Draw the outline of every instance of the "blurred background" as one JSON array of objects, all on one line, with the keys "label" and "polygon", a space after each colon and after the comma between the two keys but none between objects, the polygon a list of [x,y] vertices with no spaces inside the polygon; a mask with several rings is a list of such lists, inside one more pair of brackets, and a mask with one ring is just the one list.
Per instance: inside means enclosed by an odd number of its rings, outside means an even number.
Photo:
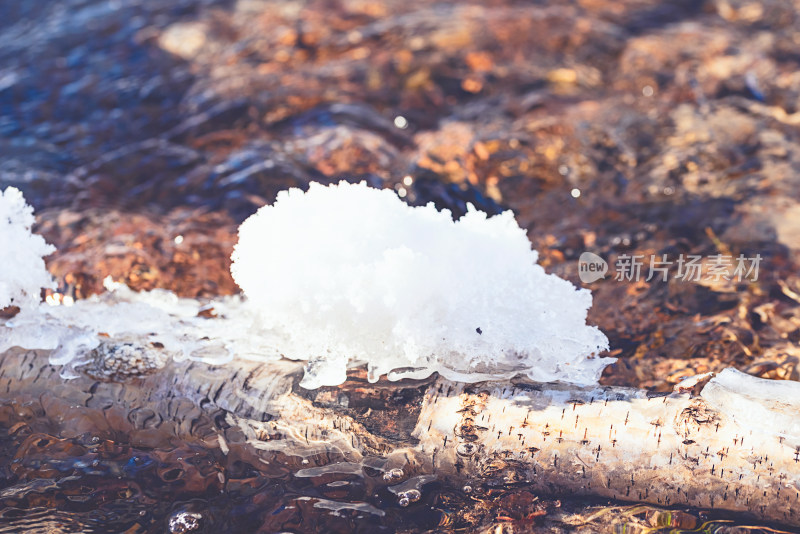
[{"label": "blurred background", "polygon": [[[59,294],[82,298],[100,291],[106,274],[137,289],[169,288],[184,296],[214,296],[237,291],[227,269],[238,223],[285,188],[344,179],[392,189],[411,204],[434,203],[460,217],[469,201],[491,214],[512,208],[547,270],[593,290],[595,302],[588,320],[606,332],[619,362],[607,369],[603,382],[668,391],[684,377],[732,366],[762,377],[797,380],[800,333],[800,197],[800,19],[798,2],[783,0],[611,0],[465,2],[293,0],[26,0],[0,3],[0,187],[18,186],[38,211],[38,231],[59,248],[48,264],[59,280]],[[603,280],[580,284],[577,258],[585,250],[614,262],[622,254],[762,255],[758,281]]]},{"label": "blurred background", "polygon": [[234,293],[227,265],[238,223],[285,188],[346,179],[394,189],[411,204],[434,203],[460,217],[468,201],[490,213],[513,209],[548,269],[577,283],[577,257],[586,249],[614,262],[621,254],[763,255],[757,283],[602,280],[590,285],[596,298],[590,319],[607,333],[620,363],[608,370],[607,382],[666,390],[684,375],[734,365],[758,374],[797,379],[800,286],[795,260],[800,241],[800,156],[796,149],[800,135],[800,24],[795,4],[784,1],[614,1],[443,3],[408,0],[379,3],[362,1],[31,0],[0,5],[0,186],[19,186],[40,215],[39,229],[59,250],[49,261],[65,293],[78,299],[102,290],[101,281],[108,273],[137,289],[168,287],[187,297]]}]

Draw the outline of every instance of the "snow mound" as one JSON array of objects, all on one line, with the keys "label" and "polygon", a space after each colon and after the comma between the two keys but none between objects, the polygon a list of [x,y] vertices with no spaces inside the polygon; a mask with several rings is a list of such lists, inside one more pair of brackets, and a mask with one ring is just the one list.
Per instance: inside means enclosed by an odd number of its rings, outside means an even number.
[{"label": "snow mound", "polygon": [[3,260],[0,264],[0,309],[10,306],[22,308],[36,306],[41,300],[40,289],[54,287],[53,279],[46,269],[43,257],[56,250],[40,236],[32,233],[31,228],[34,222],[33,210],[25,201],[21,192],[17,188],[9,187],[4,191],[0,191],[0,249],[3,255]]},{"label": "snow mound", "polygon": [[542,270],[525,234],[509,212],[491,218],[473,209],[455,223],[448,212],[439,212],[432,206],[410,208],[391,191],[344,183],[328,187],[313,183],[307,193],[294,189],[279,195],[275,205],[264,207],[242,224],[231,273],[246,295],[207,302],[180,298],[164,290],[136,293],[107,279],[107,293],[67,305],[53,306],[39,303],[40,288],[53,286],[41,257],[54,249],[30,231],[34,216],[17,189],[0,194],[0,242],[8,260],[0,266],[0,308],[12,304],[22,311],[0,326],[0,353],[14,346],[51,351],[50,362],[61,366],[64,377],[77,376],[77,367],[88,362],[103,339],[135,339],[147,346],[160,347],[170,358],[199,360],[216,365],[234,365],[237,358],[271,361],[284,357],[307,361],[302,385],[309,388],[343,383],[348,368],[367,364],[370,380],[427,377],[435,371],[450,379],[471,382],[525,375],[534,380],[594,384],[611,359],[597,356],[609,344],[600,330],[585,323],[592,294]]},{"label": "snow mound", "polygon": [[312,183],[307,193],[296,188],[279,194],[275,204],[263,207],[241,225],[233,256],[232,275],[259,316],[260,326],[281,338],[280,351],[288,358],[308,361],[302,385],[309,388],[343,383],[348,367],[366,364],[371,382],[386,373],[389,379],[423,378],[436,371],[449,379],[473,382],[523,374],[536,381],[562,381],[579,384],[596,384],[603,368],[614,360],[597,356],[609,343],[596,327],[586,325],[586,315],[592,301],[591,293],[549,273],[536,263],[537,254],[510,211],[493,217],[472,209],[455,223],[447,211],[438,212],[433,206],[410,207],[390,191],[343,183],[330,187]]}]

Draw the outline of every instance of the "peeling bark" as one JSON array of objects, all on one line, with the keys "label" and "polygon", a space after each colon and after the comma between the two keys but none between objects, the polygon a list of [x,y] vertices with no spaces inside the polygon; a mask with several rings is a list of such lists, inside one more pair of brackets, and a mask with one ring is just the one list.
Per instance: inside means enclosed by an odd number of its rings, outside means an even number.
[{"label": "peeling bark", "polygon": [[800,527],[800,384],[765,381],[728,370],[704,385],[698,396],[684,391],[663,396],[619,387],[578,388],[561,384],[501,383],[460,384],[440,379],[410,382],[370,384],[358,375],[339,387],[308,391],[297,386],[303,369],[299,362],[238,362],[236,367],[172,361],[146,375],[119,368],[117,374],[87,369],[84,376],[64,381],[43,352],[14,349],[0,356],[0,401],[32,409],[63,437],[109,434],[137,445],[157,447],[172,441],[187,441],[253,458],[277,454],[312,458],[315,465],[351,461],[383,471],[388,485],[432,473],[453,482],[499,485],[522,483],[539,493],[596,495],[620,500],[745,512],[762,520]]}]

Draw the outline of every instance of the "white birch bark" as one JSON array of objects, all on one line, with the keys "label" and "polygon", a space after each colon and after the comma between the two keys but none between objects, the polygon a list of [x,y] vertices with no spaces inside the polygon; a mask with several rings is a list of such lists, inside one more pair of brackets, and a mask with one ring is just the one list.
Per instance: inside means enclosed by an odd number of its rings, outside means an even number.
[{"label": "white birch bark", "polygon": [[[800,527],[800,384],[757,379],[729,369],[710,380],[695,397],[685,392],[656,397],[639,390],[614,387],[579,388],[561,384],[501,383],[460,384],[440,379],[413,382],[372,384],[356,379],[336,388],[307,391],[298,386],[302,364],[285,361],[263,364],[248,362],[215,367],[200,363],[170,362],[155,371],[150,358],[139,377],[135,362],[130,369],[121,368],[117,360],[111,373],[98,358],[87,376],[64,381],[45,353],[15,349],[0,355],[0,401],[39,406],[45,415],[62,423],[58,430],[63,438],[87,432],[110,433],[134,443],[155,446],[176,437],[262,461],[280,454],[311,459],[310,468],[327,464],[326,469],[359,469],[365,465],[384,471],[386,484],[395,485],[438,477],[451,483],[500,485],[520,482],[543,494],[601,496],[619,500],[745,512],[758,519]],[[402,407],[408,414],[399,418],[394,393],[405,393]]]}]

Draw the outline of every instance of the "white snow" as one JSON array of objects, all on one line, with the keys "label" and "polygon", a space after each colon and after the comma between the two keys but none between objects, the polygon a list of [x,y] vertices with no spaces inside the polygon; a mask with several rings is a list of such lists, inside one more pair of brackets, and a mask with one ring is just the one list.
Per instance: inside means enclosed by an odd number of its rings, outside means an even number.
[{"label": "white snow", "polygon": [[[246,295],[207,302],[180,298],[164,290],[136,293],[121,284],[107,283],[107,293],[66,306],[25,306],[20,313],[0,327],[0,353],[14,346],[52,350],[51,363],[64,365],[64,375],[87,360],[103,338],[135,338],[162,348],[173,357],[234,366],[236,358],[270,360],[284,357],[308,362],[302,385],[309,388],[343,383],[348,368],[367,364],[370,380],[426,377],[436,371],[450,379],[472,382],[524,374],[534,380],[594,384],[611,359],[596,356],[607,347],[607,338],[595,327],[586,325],[586,313],[591,304],[591,293],[544,271],[525,234],[509,212],[490,218],[475,209],[456,222],[432,206],[412,208],[390,191],[343,183],[333,186],[312,185],[307,193],[295,189],[280,194],[275,204],[261,209],[242,224],[231,273]],[[0,268],[0,280],[15,302],[36,303],[39,289],[52,283],[40,257],[53,249],[29,231],[33,216],[17,191],[1,198],[11,221],[0,233],[18,259]],[[214,307],[215,318],[200,317],[202,306]]]},{"label": "white snow", "polygon": [[0,309],[10,306],[24,308],[37,305],[41,299],[41,289],[54,287],[53,279],[46,269],[43,257],[53,252],[55,248],[46,243],[42,237],[31,232],[31,228],[34,222],[33,210],[25,201],[20,190],[9,186],[5,191],[0,191],[0,249],[2,256],[0,263]]},{"label": "white snow", "polygon": [[342,383],[348,367],[367,364],[371,381],[386,373],[390,379],[425,377],[436,371],[450,379],[468,381],[510,377],[520,373],[540,382],[558,380],[580,384],[596,383],[604,367],[615,360],[596,356],[607,347],[607,338],[595,327],[586,325],[586,313],[591,304],[591,293],[544,271],[526,235],[509,212],[490,218],[475,209],[454,223],[448,211],[438,212],[433,206],[409,207],[391,191],[343,183],[331,186],[312,184],[307,193],[294,189],[279,194],[275,205],[263,207],[241,225],[231,273],[253,306],[259,310],[261,326],[282,335],[281,353],[291,359],[308,360],[303,386],[311,388]]}]

